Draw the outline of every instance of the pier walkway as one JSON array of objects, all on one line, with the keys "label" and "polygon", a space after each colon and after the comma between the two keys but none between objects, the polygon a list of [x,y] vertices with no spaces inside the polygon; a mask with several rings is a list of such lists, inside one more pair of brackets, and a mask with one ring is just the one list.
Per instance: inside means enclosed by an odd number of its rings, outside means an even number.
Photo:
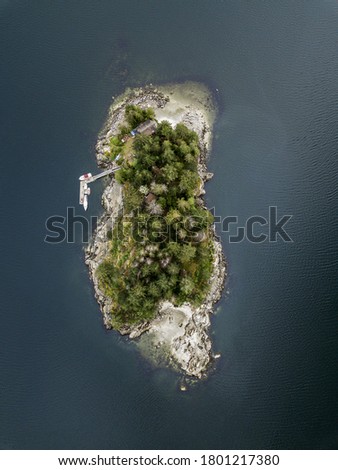
[{"label": "pier walkway", "polygon": [[85,174],[79,177],[80,183],[79,204],[83,206],[86,211],[88,207],[88,197],[90,194],[90,189],[88,186],[88,184],[93,182],[101,178],[113,173],[119,169],[121,167],[117,166],[116,167],[106,170],[94,176],[90,173]]}]

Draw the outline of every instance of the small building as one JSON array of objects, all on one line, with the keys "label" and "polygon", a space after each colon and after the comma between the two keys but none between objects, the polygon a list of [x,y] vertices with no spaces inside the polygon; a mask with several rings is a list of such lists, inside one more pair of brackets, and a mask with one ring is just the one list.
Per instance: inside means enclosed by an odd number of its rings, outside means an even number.
[{"label": "small building", "polygon": [[123,144],[124,143],[126,142],[132,137],[128,134],[125,134],[122,138],[121,140]]},{"label": "small building", "polygon": [[148,204],[149,204],[155,201],[156,199],[156,198],[155,194],[154,194],[150,192],[145,198],[145,202]]},{"label": "small building", "polygon": [[156,121],[148,119],[131,131],[131,134],[133,137],[138,134],[149,135],[151,135],[156,131],[157,125]]}]

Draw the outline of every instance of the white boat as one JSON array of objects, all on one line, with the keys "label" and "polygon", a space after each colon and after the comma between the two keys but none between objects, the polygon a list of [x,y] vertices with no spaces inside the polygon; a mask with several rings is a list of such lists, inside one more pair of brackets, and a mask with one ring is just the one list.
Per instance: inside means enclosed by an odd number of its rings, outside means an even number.
[{"label": "white boat", "polygon": [[91,173],[87,173],[85,174],[80,176],[79,179],[81,181],[85,181],[91,178],[92,178],[92,174]]},{"label": "white boat", "polygon": [[91,193],[91,189],[88,187],[86,183],[84,183],[83,198],[83,206],[85,211],[87,210],[88,206],[88,197]]},{"label": "white boat", "polygon": [[85,211],[87,210],[88,206],[88,196],[89,195],[85,194],[83,200],[83,206]]},{"label": "white boat", "polygon": [[[114,172],[120,167],[116,166],[115,168],[111,168],[100,173],[94,176],[90,173],[85,173],[79,177],[80,182],[79,203],[81,205],[83,205],[85,211],[88,207],[88,199],[91,191],[88,185],[96,180]],[[115,160],[119,160],[122,156],[118,155]]]}]

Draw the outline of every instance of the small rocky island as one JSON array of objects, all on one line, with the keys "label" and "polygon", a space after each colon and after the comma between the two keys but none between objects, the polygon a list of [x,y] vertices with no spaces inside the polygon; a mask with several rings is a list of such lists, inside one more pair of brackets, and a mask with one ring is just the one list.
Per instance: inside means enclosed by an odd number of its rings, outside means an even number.
[{"label": "small rocky island", "polygon": [[213,357],[211,340],[208,333],[213,306],[221,297],[226,275],[226,266],[221,244],[214,230],[213,217],[204,204],[204,183],[212,177],[206,165],[211,143],[212,129],[216,111],[211,94],[207,88],[198,83],[187,82],[180,85],[170,85],[156,88],[152,86],[130,90],[113,102],[104,128],[97,143],[97,163],[102,168],[120,167],[105,188],[102,199],[105,211],[98,224],[97,229],[86,251],[85,257],[94,286],[96,297],[102,311],[105,326],[137,340],[140,347],[147,350],[150,356],[163,359],[190,376],[203,377]]}]

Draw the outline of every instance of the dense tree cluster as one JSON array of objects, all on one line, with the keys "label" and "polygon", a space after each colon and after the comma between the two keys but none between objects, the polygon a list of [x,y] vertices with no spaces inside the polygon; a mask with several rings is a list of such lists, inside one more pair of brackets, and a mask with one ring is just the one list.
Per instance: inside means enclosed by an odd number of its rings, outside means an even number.
[{"label": "dense tree cluster", "polygon": [[154,119],[155,115],[154,109],[150,108],[143,109],[137,106],[130,104],[126,106],[125,111],[125,117],[126,121],[130,127],[131,129],[135,128],[141,123],[149,119]]},{"label": "dense tree cluster", "polygon": [[[186,301],[196,305],[202,302],[208,290],[210,276],[212,271],[213,247],[211,228],[213,220],[211,213],[204,208],[198,198],[201,183],[197,169],[199,152],[198,135],[180,123],[173,129],[169,122],[164,121],[158,124],[155,134],[150,136],[138,135],[134,138],[128,152],[124,152],[121,168],[116,174],[116,180],[123,185],[124,197],[124,213],[120,218],[111,235],[112,242],[111,255],[97,268],[101,286],[113,301],[112,326],[133,323],[152,318],[155,314],[160,300],[169,300],[178,305]],[[127,125],[135,125],[153,116],[153,111],[149,109],[145,111],[134,106],[126,108]]]}]

